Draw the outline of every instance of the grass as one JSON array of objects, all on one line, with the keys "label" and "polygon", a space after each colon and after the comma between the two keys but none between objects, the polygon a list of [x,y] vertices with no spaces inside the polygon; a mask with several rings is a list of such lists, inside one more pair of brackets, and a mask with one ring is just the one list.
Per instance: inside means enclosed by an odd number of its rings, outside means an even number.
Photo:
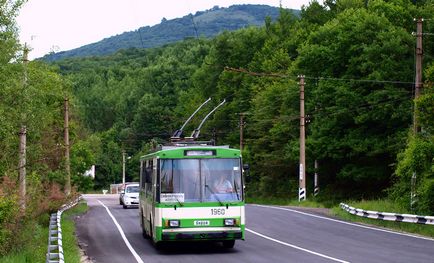
[{"label": "grass", "polygon": [[[0,258],[0,263],[36,263],[45,262],[48,245],[48,226],[42,226],[36,223],[26,227],[23,233],[27,233],[26,243],[20,250]],[[74,216],[82,214],[86,212],[88,208],[86,203],[81,202],[76,206],[66,211],[62,215],[61,225],[62,229],[63,246],[65,262],[72,263],[80,263],[80,255],[74,232],[75,228],[73,220]]]},{"label": "grass", "polygon": [[[350,214],[338,206],[337,206],[332,209],[332,213],[337,216],[345,220],[350,221],[362,223],[384,227],[395,230],[401,232],[406,232],[425,236],[429,237],[434,238],[434,226],[432,225],[417,224],[413,223],[399,222],[380,220],[366,218]],[[353,201],[345,203],[353,207],[368,210],[381,212],[402,213],[413,214],[412,212],[405,209],[401,207],[395,203],[387,200],[374,200],[370,201]]]},{"label": "grass", "polygon": [[63,239],[63,246],[65,262],[72,263],[80,263],[80,252],[78,247],[76,238],[75,233],[75,225],[73,219],[75,216],[83,214],[87,211],[88,208],[86,202],[80,202],[78,205],[66,211],[62,215],[62,219],[61,223]]},{"label": "grass", "polygon": [[27,238],[28,242],[24,248],[20,250],[0,258],[0,263],[17,263],[28,262],[30,263],[45,262],[48,242],[48,227],[43,227],[37,224],[33,225],[27,226],[24,232],[31,236]]},{"label": "grass", "polygon": [[261,204],[272,205],[296,206],[303,207],[324,208],[325,206],[321,203],[314,200],[308,200],[301,202],[297,200],[285,198],[267,197],[268,198],[260,197],[247,197],[246,200],[247,203]]}]

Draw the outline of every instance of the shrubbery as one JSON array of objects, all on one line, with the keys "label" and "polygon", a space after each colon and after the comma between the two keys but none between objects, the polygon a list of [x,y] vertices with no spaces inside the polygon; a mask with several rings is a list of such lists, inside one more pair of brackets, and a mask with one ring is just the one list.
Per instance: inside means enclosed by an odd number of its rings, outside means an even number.
[{"label": "shrubbery", "polygon": [[[57,211],[61,205],[67,202],[67,199],[61,188],[56,183],[45,183],[40,180],[37,174],[33,173],[27,177],[27,197],[25,210],[21,209],[16,181],[6,176],[2,177],[0,189],[0,256],[4,255],[12,251],[18,250],[28,245],[35,231],[37,231],[39,226],[44,226],[48,225],[50,213]],[[72,198],[76,196],[74,191],[70,197]]]},{"label": "shrubbery", "polygon": [[404,207],[410,208],[410,200],[412,177],[414,173],[416,176],[416,195],[417,201],[415,204],[415,212],[426,214],[434,214],[434,198],[434,174],[433,167],[434,145],[434,141],[425,139],[420,136],[417,137],[411,136],[409,142],[405,151],[398,156],[398,164],[396,172],[397,182],[391,189],[391,197],[398,202]]}]

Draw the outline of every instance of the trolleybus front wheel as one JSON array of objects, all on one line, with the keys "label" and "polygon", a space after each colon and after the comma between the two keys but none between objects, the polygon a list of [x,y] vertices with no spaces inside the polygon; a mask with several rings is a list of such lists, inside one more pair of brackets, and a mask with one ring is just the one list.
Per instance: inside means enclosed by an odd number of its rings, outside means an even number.
[{"label": "trolleybus front wheel", "polygon": [[235,244],[235,240],[225,240],[221,243],[223,243],[223,247],[226,248],[233,248]]}]

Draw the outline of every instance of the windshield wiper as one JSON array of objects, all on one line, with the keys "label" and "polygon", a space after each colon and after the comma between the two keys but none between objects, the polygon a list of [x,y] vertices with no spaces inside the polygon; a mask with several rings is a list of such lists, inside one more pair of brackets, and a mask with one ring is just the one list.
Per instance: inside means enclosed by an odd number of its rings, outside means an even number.
[{"label": "windshield wiper", "polygon": [[[174,196],[176,200],[182,208],[183,205],[179,200],[175,194]],[[175,208],[176,210],[176,206],[175,204]]]},{"label": "windshield wiper", "polygon": [[205,187],[209,189],[209,190],[214,196],[218,201],[222,207],[223,206],[224,206],[223,202],[222,202],[215,192],[208,186],[210,185],[205,184]]},{"label": "windshield wiper", "polygon": [[238,192],[237,185],[235,179],[234,180],[234,188],[237,196],[237,200],[240,201],[240,197]]}]

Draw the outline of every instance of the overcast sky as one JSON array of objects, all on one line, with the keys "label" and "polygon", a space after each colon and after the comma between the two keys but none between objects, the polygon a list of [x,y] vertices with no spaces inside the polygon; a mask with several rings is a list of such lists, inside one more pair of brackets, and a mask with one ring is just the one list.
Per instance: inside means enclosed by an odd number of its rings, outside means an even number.
[{"label": "overcast sky", "polygon": [[99,41],[105,38],[128,31],[132,31],[144,26],[152,26],[161,22],[162,18],[171,19],[180,17],[209,9],[214,6],[225,7],[236,4],[264,4],[278,7],[281,1],[283,8],[300,9],[302,5],[307,5],[310,0],[186,0],[29,0],[20,11],[17,21],[20,32],[20,40],[22,44],[27,43],[32,49],[30,53],[30,59],[40,57],[51,51],[61,51],[68,50]]}]

